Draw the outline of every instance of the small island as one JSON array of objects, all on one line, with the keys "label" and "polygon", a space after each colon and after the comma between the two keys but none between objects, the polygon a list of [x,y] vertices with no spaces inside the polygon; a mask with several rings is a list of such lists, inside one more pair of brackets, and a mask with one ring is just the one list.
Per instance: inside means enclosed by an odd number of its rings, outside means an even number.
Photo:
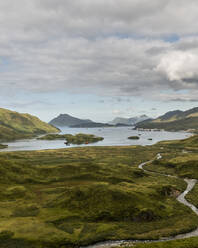
[{"label": "small island", "polygon": [[65,142],[67,145],[72,144],[84,144],[95,143],[104,139],[103,137],[98,137],[94,135],[90,134],[84,134],[80,133],[75,135],[69,134],[48,134],[44,136],[37,138],[39,140],[55,140],[59,139],[60,140],[64,140],[65,138],[66,142]]},{"label": "small island", "polygon": [[0,149],[4,149],[8,147],[8,145],[0,144]]},{"label": "small island", "polygon": [[136,140],[140,139],[140,137],[138,136],[131,136],[127,138],[129,139]]}]

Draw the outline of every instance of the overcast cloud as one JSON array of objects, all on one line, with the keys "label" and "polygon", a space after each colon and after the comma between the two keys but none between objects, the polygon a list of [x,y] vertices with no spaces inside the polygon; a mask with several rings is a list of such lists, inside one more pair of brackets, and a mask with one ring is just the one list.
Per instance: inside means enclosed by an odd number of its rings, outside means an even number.
[{"label": "overcast cloud", "polygon": [[9,0],[0,0],[0,85],[2,89],[0,95],[12,90],[16,93],[22,90],[39,93],[44,92],[64,91],[72,93],[90,93],[102,96],[139,96],[154,100],[170,101],[196,101],[196,96],[198,92],[198,36],[197,32],[198,14],[198,4],[196,0],[86,0],[21,0],[17,1]]}]

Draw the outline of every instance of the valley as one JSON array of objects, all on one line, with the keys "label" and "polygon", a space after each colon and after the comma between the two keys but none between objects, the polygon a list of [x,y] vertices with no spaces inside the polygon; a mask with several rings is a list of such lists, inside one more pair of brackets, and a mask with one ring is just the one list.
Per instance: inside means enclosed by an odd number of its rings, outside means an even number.
[{"label": "valley", "polygon": [[[187,207],[176,201],[176,197],[187,187],[182,177],[191,177],[197,169],[197,148],[195,142],[196,136],[183,141],[177,141],[161,142],[152,146],[94,147],[63,149],[40,151],[4,152],[0,154],[1,185],[1,201],[0,205],[1,213],[0,233],[1,239],[8,247],[12,247],[16,243],[22,247],[77,247],[105,240],[134,239],[158,239],[162,237],[174,236],[180,233],[186,233],[198,228],[198,217]],[[161,160],[154,160],[151,164],[145,165],[146,170],[177,175],[181,178],[168,177],[145,172],[138,168],[139,163],[154,159],[159,152],[163,155]],[[193,203],[197,204],[195,195],[196,191],[196,186],[187,197]],[[190,152],[184,154],[183,147]],[[185,162],[190,165],[181,166]]]}]

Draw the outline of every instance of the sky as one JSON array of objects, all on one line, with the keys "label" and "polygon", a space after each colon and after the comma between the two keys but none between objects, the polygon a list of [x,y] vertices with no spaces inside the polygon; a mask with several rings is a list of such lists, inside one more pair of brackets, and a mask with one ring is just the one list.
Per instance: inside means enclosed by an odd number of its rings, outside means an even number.
[{"label": "sky", "polygon": [[0,107],[36,115],[45,121],[49,121],[61,113],[67,113],[80,118],[87,118],[97,121],[109,121],[116,117],[130,117],[145,114],[151,117],[155,117],[169,111],[177,109],[185,110],[198,106],[198,31],[197,27],[198,19],[198,0],[80,0],[0,0]]}]

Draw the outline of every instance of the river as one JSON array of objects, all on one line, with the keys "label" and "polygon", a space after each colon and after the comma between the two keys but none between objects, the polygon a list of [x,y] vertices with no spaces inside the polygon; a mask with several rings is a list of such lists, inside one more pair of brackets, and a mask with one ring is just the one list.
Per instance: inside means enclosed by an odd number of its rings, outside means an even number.
[{"label": "river", "polygon": [[[181,234],[174,236],[162,238],[158,240],[119,240],[115,241],[109,240],[111,241],[100,242],[93,245],[91,245],[84,247],[80,247],[83,248],[109,248],[122,245],[131,245],[139,243],[143,243],[160,242],[175,240],[187,238],[192,237],[197,237],[198,235],[198,228],[193,231],[187,233]],[[195,179],[187,179],[187,178],[183,180],[187,183],[187,185],[186,190],[177,197],[177,201],[192,209],[193,212],[198,215],[198,209],[192,204],[188,202],[185,198],[185,197],[194,187],[197,182],[197,180]],[[146,170],[143,166],[153,161],[146,161],[148,162],[141,163],[138,167],[138,168],[143,170],[148,173],[154,173],[156,172],[151,172]],[[175,177],[177,176],[172,176],[167,174],[157,173],[155,174],[159,175],[158,174],[170,177]],[[158,153],[155,159],[160,159],[163,157],[159,154]]]}]

